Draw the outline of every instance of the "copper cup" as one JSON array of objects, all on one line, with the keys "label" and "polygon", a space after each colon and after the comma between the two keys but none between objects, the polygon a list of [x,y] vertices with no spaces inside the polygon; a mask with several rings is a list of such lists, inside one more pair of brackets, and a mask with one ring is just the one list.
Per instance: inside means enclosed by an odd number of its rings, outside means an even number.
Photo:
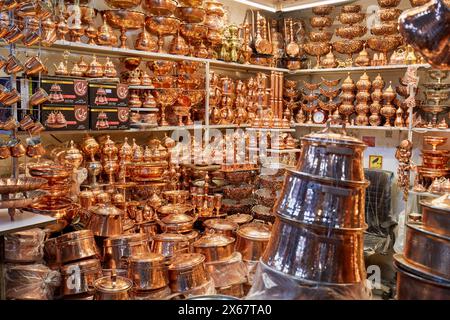
[{"label": "copper cup", "polygon": [[18,123],[15,118],[11,116],[3,123],[3,129],[6,130],[12,130],[18,127],[19,124]]},{"label": "copper cup", "polygon": [[34,56],[33,56],[26,61],[24,65],[26,75],[33,75],[38,73],[42,71],[45,71],[46,67],[45,66],[39,58],[40,57]]},{"label": "copper cup", "polygon": [[26,116],[19,122],[20,126],[21,129],[25,131],[30,129],[34,126],[34,122],[32,118],[28,115],[24,115]]},{"label": "copper cup", "polygon": [[32,106],[36,106],[45,102],[49,100],[49,96],[46,91],[42,88],[38,88],[34,94],[30,97],[30,105]]},{"label": "copper cup", "polygon": [[4,57],[0,57],[0,69],[4,68],[6,66],[7,62],[7,61]]},{"label": "copper cup", "polygon": [[39,42],[41,38],[38,32],[30,30],[31,31],[26,32],[24,37],[22,38],[22,42],[27,46],[32,46]]},{"label": "copper cup", "polygon": [[27,149],[20,141],[16,141],[11,147],[10,145],[10,150],[11,156],[16,158],[24,156],[26,153]]},{"label": "copper cup", "polygon": [[7,63],[4,69],[4,71],[8,74],[14,74],[24,70],[24,66],[21,63],[14,55],[10,55],[7,61]]},{"label": "copper cup", "polygon": [[29,157],[34,158],[43,156],[46,152],[46,151],[42,143],[38,143],[37,145],[28,145],[26,149],[26,155]]},{"label": "copper cup", "polygon": [[18,89],[14,89],[7,93],[7,95],[0,101],[6,106],[10,106],[15,103],[17,103],[20,99],[20,95],[17,90]]},{"label": "copper cup", "polygon": [[32,126],[29,130],[29,133],[33,135],[36,134],[37,134],[45,130],[45,126],[41,123],[40,122],[36,122],[35,124],[34,122],[33,128]]},{"label": "copper cup", "polygon": [[18,41],[24,37],[24,35],[21,28],[16,24],[10,27],[7,32],[3,39],[6,43],[10,44],[14,43]]},{"label": "copper cup", "polygon": [[11,156],[11,152],[9,146],[5,145],[1,145],[0,148],[0,159],[6,159],[10,157]]}]

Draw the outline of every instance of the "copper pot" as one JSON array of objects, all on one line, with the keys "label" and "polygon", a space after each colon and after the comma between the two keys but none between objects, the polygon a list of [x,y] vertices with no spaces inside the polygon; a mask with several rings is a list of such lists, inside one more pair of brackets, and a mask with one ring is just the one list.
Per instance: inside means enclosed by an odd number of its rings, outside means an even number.
[{"label": "copper pot", "polygon": [[153,290],[165,287],[169,284],[167,265],[165,264],[163,255],[155,253],[149,253],[144,255],[132,256],[128,259],[128,278],[132,280],[134,285],[134,290]]},{"label": "copper pot", "polygon": [[79,261],[64,265],[61,269],[62,281],[63,287],[62,289],[65,296],[71,295],[84,294],[84,293],[93,294],[94,292],[94,283],[96,279],[102,277],[102,271],[100,261],[97,259],[88,259],[86,260]]},{"label": "copper pot", "polygon": [[241,226],[236,233],[236,241],[235,250],[242,254],[242,259],[246,261],[259,261],[264,252],[267,247],[271,234],[271,229],[269,225],[261,223],[256,223],[254,222]]},{"label": "copper pot", "polygon": [[132,256],[135,256],[149,253],[150,251],[148,240],[148,235],[144,234],[126,234],[110,237],[104,240],[104,265],[108,268],[121,268],[126,269],[128,264],[127,259]]},{"label": "copper pot", "polygon": [[178,252],[189,252],[189,243],[187,237],[181,234],[175,233],[161,233],[163,234],[158,234],[153,237],[153,241],[151,251],[157,253],[164,255],[166,257],[171,257]]},{"label": "copper pot", "polygon": [[161,228],[165,232],[188,232],[192,230],[195,222],[197,220],[197,216],[193,217],[183,213],[175,213],[168,215],[161,219],[156,219]]},{"label": "copper pot", "polygon": [[422,206],[422,224],[428,229],[439,234],[450,234],[450,220],[448,219],[449,209],[448,205],[445,201],[448,199],[444,198],[439,198],[431,201],[427,200],[420,201],[420,205]]},{"label": "copper pot", "polygon": [[193,244],[195,252],[203,254],[206,262],[217,261],[225,260],[231,257],[234,251],[234,245],[235,239],[231,237],[225,236],[221,234],[211,233],[207,233]]},{"label": "copper pot", "polygon": [[98,254],[98,252],[92,231],[88,230],[81,230],[68,233],[58,237],[56,241],[57,257],[57,261],[60,263],[65,263],[92,257]]},{"label": "copper pot", "polygon": [[205,258],[202,254],[196,253],[189,253],[185,254],[180,254],[176,255],[171,259],[169,267],[169,279],[172,292],[185,292],[202,286],[210,281],[210,277],[206,270],[204,263]]},{"label": "copper pot", "polygon": [[364,266],[363,247],[363,228],[347,229],[331,229],[314,226],[306,226],[295,221],[277,217],[272,229],[272,234],[278,235],[270,239],[268,246],[262,257],[262,261],[271,268],[299,279],[324,283],[346,284],[363,282],[366,278],[366,271]]},{"label": "copper pot", "polygon": [[130,297],[129,292],[132,288],[132,281],[124,277],[118,276],[110,276],[100,278],[95,281],[94,284],[95,289],[94,300],[129,300]]},{"label": "copper pot", "polygon": [[124,215],[122,211],[111,204],[99,203],[98,206],[91,208],[91,216],[87,224],[86,228],[91,230],[95,236],[107,237],[116,236],[122,234],[123,230],[123,224],[122,220]]},{"label": "copper pot", "polygon": [[220,233],[226,236],[230,237],[234,237],[234,233],[238,228],[238,224],[235,223],[231,221],[224,219],[219,219],[215,218],[213,219],[209,219],[204,222],[204,225],[207,232],[212,231],[216,233]]}]

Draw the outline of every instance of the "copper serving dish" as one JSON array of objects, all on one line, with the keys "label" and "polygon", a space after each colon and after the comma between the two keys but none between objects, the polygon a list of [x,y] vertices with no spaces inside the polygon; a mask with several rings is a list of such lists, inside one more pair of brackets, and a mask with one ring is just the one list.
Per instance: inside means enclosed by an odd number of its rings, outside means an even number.
[{"label": "copper serving dish", "polygon": [[333,43],[333,47],[338,53],[345,54],[352,54],[358,52],[362,50],[364,45],[364,41],[362,40],[358,40],[352,39],[354,40],[340,40]]},{"label": "copper serving dish", "polygon": [[216,15],[220,17],[222,17],[223,16],[225,12],[223,6],[223,4],[218,1],[212,0],[208,1],[205,1],[205,2],[204,6],[208,15]]},{"label": "copper serving dish", "polygon": [[450,234],[450,221],[448,218],[448,213],[450,210],[447,197],[446,195],[437,199],[431,200],[424,200],[419,202],[422,207],[422,224],[428,229],[439,234]]},{"label": "copper serving dish", "polygon": [[115,268],[126,269],[128,265],[128,259],[129,257],[147,254],[150,252],[149,239],[148,234],[143,234],[137,233],[135,234],[125,234],[109,237],[104,240],[104,259],[103,263],[106,268]]},{"label": "copper serving dish", "polygon": [[137,181],[146,181],[159,179],[163,179],[164,168],[161,164],[155,163],[135,163],[129,167],[130,173],[132,180]]},{"label": "copper serving dish", "polygon": [[164,256],[156,253],[147,253],[147,254],[131,256],[128,260],[128,278],[132,280],[135,290],[154,290],[166,287],[169,283],[167,266],[164,261]]},{"label": "copper serving dish", "polygon": [[332,10],[333,12],[334,7],[330,5],[323,5],[321,6],[317,6],[312,8],[312,11],[315,15],[324,16],[331,14]]},{"label": "copper serving dish", "polygon": [[238,252],[234,252],[228,259],[224,260],[208,262],[205,263],[206,267],[214,282],[216,290],[222,289],[227,292],[227,287],[233,286],[235,284],[242,284],[248,281],[248,272],[247,267],[245,263],[242,259],[242,255]]},{"label": "copper serving dish", "polygon": [[377,0],[377,1],[380,6],[380,7],[385,8],[397,7],[400,4],[401,0]]},{"label": "copper serving dish", "polygon": [[[334,229],[330,235],[330,229],[311,225],[307,228],[296,222],[282,218],[277,218],[271,232],[279,236],[271,238],[262,258],[262,262],[273,269],[298,279],[323,283],[345,284],[358,283],[366,280],[366,271],[364,266],[363,245],[363,235],[364,229]],[[324,260],[328,263],[320,263]]]},{"label": "copper serving dish", "polygon": [[241,253],[243,261],[258,261],[266,250],[271,234],[271,230],[270,226],[266,224],[253,222],[245,225],[241,226],[236,233],[236,241],[235,250]]},{"label": "copper serving dish", "polygon": [[193,243],[194,252],[199,253],[205,256],[205,261],[208,262],[217,261],[221,261],[229,259],[232,255],[234,251],[234,247],[235,239],[231,237],[218,233],[208,233]]},{"label": "copper serving dish", "polygon": [[319,29],[326,28],[331,26],[333,22],[333,20],[331,17],[325,16],[314,16],[310,18],[310,23],[313,28],[317,28]]},{"label": "copper serving dish", "polygon": [[401,254],[396,254],[394,257],[394,265],[397,271],[397,299],[402,300],[450,300],[450,282],[446,280],[423,271],[408,263]]},{"label": "copper serving dish", "polygon": [[404,252],[404,257],[407,262],[427,272],[446,279],[450,279],[450,235],[438,234],[426,229],[424,226],[417,224],[407,224],[406,229],[406,234]]},{"label": "copper serving dish", "polygon": [[151,17],[146,17],[146,24],[150,31],[154,32],[160,35],[160,36],[167,35],[171,35],[176,34],[176,33],[179,28],[180,24],[180,20],[176,18],[172,17],[158,16],[149,16]]},{"label": "copper serving dish", "polygon": [[309,33],[309,37],[311,41],[316,42],[328,42],[332,39],[333,35],[333,33],[328,31],[312,31]]},{"label": "copper serving dish", "polygon": [[175,13],[176,17],[180,18],[179,19],[188,23],[201,23],[204,21],[205,17],[205,10],[201,8],[197,7],[178,7]]},{"label": "copper serving dish", "polygon": [[359,23],[363,21],[365,17],[365,14],[363,13],[340,13],[338,17],[338,19],[342,24],[351,25]]},{"label": "copper serving dish", "polygon": [[359,37],[361,37],[366,34],[367,30],[367,27],[362,25],[355,25],[351,26],[346,26],[338,27],[336,30],[336,35],[343,38],[347,39],[351,39]]},{"label": "copper serving dish", "polygon": [[392,35],[397,33],[397,29],[398,25],[397,22],[384,22],[382,23],[374,26],[370,28],[371,34],[378,36],[391,35]]},{"label": "copper serving dish", "polygon": [[93,286],[96,279],[102,277],[102,271],[100,261],[97,259],[88,259],[80,261],[74,262],[65,265],[61,267],[62,285],[63,283],[62,290],[65,296],[71,295],[86,294],[84,293],[93,294],[94,292],[94,288]]},{"label": "copper serving dish", "polygon": [[70,262],[92,257],[98,254],[98,252],[94,238],[94,234],[89,230],[81,230],[72,232],[59,236],[56,240],[56,254],[58,262],[64,264]]},{"label": "copper serving dish", "polygon": [[361,11],[362,9],[361,5],[345,5],[341,7],[341,12],[344,13],[357,13]]},{"label": "copper serving dish", "polygon": [[168,16],[173,15],[177,7],[177,2],[174,0],[144,0],[143,3],[143,7],[147,12],[156,16]]},{"label": "copper serving dish", "polygon": [[379,14],[381,21],[394,21],[398,20],[399,17],[402,12],[402,10],[401,9],[393,8],[384,8],[386,9],[381,9],[379,12]]},{"label": "copper serving dish", "polygon": [[47,183],[47,180],[42,178],[26,177],[22,177],[18,178],[4,178],[0,179],[0,194],[6,194],[22,192],[35,190],[40,188]]},{"label": "copper serving dish", "polygon": [[143,13],[136,11],[117,9],[119,10],[107,10],[103,11],[103,15],[104,14],[109,24],[113,27],[119,29],[137,29],[141,28],[144,23],[145,19],[145,15]]},{"label": "copper serving dish", "polygon": [[130,9],[138,6],[141,4],[142,0],[105,0],[105,3],[110,7],[116,9]]}]

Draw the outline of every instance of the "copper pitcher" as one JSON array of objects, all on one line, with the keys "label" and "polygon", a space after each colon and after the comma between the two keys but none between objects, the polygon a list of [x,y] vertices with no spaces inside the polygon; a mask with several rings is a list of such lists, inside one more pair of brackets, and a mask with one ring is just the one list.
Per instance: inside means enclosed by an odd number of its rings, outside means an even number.
[{"label": "copper pitcher", "polygon": [[23,38],[22,37],[22,42],[27,46],[29,47],[34,45],[40,41],[41,39],[41,37],[38,31],[29,30],[28,32],[24,32],[25,34]]},{"label": "copper pitcher", "polygon": [[9,28],[7,32],[3,38],[6,43],[10,44],[14,43],[18,41],[24,37],[24,35],[21,28],[16,24],[14,24]]},{"label": "copper pitcher", "polygon": [[38,56],[33,56],[26,61],[24,65],[25,70],[25,74],[29,76],[32,75],[38,74],[39,72],[46,71],[46,67],[45,66]]},{"label": "copper pitcher", "polygon": [[13,55],[10,55],[7,61],[7,63],[4,69],[4,71],[8,74],[14,74],[20,72],[24,70],[24,66],[21,63],[18,58]]},{"label": "copper pitcher", "polygon": [[10,143],[10,148],[11,156],[16,158],[24,156],[26,153],[26,147],[19,141],[21,140],[12,140]]},{"label": "copper pitcher", "polygon": [[30,105],[32,106],[36,106],[43,103],[44,102],[49,100],[49,96],[46,91],[42,88],[38,88],[35,92],[30,98]]},{"label": "copper pitcher", "polygon": [[10,91],[2,101],[2,103],[6,106],[11,106],[11,105],[20,101],[20,95],[17,90],[18,89],[14,89]]}]

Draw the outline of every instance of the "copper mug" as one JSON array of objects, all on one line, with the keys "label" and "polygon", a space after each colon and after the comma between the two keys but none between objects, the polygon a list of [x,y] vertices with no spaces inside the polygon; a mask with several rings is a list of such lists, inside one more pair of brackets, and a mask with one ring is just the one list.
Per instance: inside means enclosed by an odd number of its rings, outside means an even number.
[{"label": "copper mug", "polygon": [[45,126],[41,123],[40,122],[36,122],[35,124],[34,122],[33,128],[32,126],[29,130],[29,133],[33,135],[33,134],[37,134],[45,130]]},{"label": "copper mug", "polygon": [[15,118],[11,116],[3,123],[3,129],[6,130],[12,130],[18,127],[19,124],[18,123]]},{"label": "copper mug", "polygon": [[26,149],[26,155],[31,158],[34,158],[43,156],[46,152],[46,151],[42,143],[39,143],[35,145],[28,145]]},{"label": "copper mug", "polygon": [[3,39],[6,43],[11,44],[16,42],[23,38],[24,36],[20,27],[16,24],[10,27],[7,32]]},{"label": "copper mug", "polygon": [[11,156],[11,152],[9,146],[5,144],[1,145],[0,146],[0,159],[6,159],[10,157]]},{"label": "copper mug", "polygon": [[34,122],[32,118],[28,115],[25,115],[19,123],[20,123],[20,128],[25,131],[30,129],[34,126]]},{"label": "copper mug", "polygon": [[7,94],[1,102],[6,106],[10,106],[15,103],[17,103],[20,99],[20,95],[17,90],[18,89],[14,89],[7,93]]},{"label": "copper mug", "polygon": [[25,146],[18,140],[15,141],[14,140],[10,146],[10,148],[11,156],[16,158],[21,157],[25,155],[27,150]]},{"label": "copper mug", "polygon": [[35,92],[30,98],[30,105],[32,106],[36,106],[45,102],[49,100],[49,96],[46,91],[42,88],[38,88]]},{"label": "copper mug", "polygon": [[4,68],[6,66],[7,62],[7,61],[4,57],[0,57],[0,69]]},{"label": "copper mug", "polygon": [[45,66],[38,56],[33,56],[26,61],[24,65],[26,75],[33,75],[38,73],[42,71],[45,71],[46,67]]},{"label": "copper mug", "polygon": [[0,84],[0,102],[4,101],[2,100],[5,99],[9,92],[4,86]]},{"label": "copper mug", "polygon": [[37,32],[32,30],[28,30],[30,31],[26,32],[24,37],[22,38],[22,42],[27,46],[32,46],[39,42],[41,38],[40,34]]},{"label": "copper mug", "polygon": [[5,67],[5,72],[8,74],[14,74],[24,70],[24,66],[21,63],[14,55],[10,55],[7,61],[7,63]]}]

